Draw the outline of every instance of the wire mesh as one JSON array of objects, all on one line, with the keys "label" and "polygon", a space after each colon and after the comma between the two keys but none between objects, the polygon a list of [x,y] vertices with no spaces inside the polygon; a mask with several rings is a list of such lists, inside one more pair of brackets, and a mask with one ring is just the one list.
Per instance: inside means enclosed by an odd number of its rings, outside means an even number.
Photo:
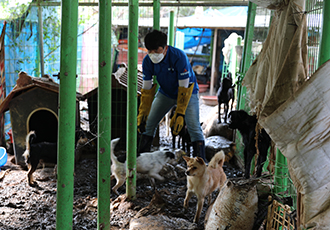
[{"label": "wire mesh", "polygon": [[318,61],[320,42],[321,38],[322,24],[323,4],[323,0],[306,0],[306,6],[307,22],[308,44],[307,42],[308,52],[308,77],[309,77],[317,70],[318,66]]},{"label": "wire mesh", "polygon": [[[40,76],[40,51],[38,45],[40,41],[38,29],[38,8],[35,4],[23,9],[21,14],[12,13],[15,17],[7,19],[7,27],[5,40],[6,48],[5,74],[6,78],[6,89],[7,95],[16,84],[18,71],[24,70],[32,76]],[[79,3],[87,3],[83,6],[79,6],[79,15],[77,65],[77,91],[83,94],[90,92],[98,87],[98,33],[99,27],[98,20],[98,1],[80,0]],[[61,17],[60,0],[58,5],[42,6],[43,35],[44,47],[45,73],[52,76],[60,71],[60,29]],[[113,27],[113,35],[111,41],[114,47],[113,51],[114,69],[121,63],[127,63],[128,41],[128,1],[124,0],[112,1]],[[323,0],[307,0],[306,5],[308,41],[308,77],[316,71],[318,64],[318,56],[322,26]],[[257,6],[256,18],[258,18],[254,27],[254,35],[251,56],[251,65],[261,50],[262,44],[266,38],[271,18],[271,11]],[[146,52],[143,43],[143,38],[152,28],[152,20],[153,12],[152,1],[139,1],[140,5],[146,5],[139,8],[139,20],[141,24],[138,36],[139,41],[138,64],[141,65]],[[179,17],[195,15],[195,3],[173,1],[163,1],[160,10],[160,18],[168,20],[170,11],[174,10],[176,16],[175,27]],[[122,90],[114,92],[113,98],[122,99],[118,112],[115,116],[120,117],[120,123],[125,124],[125,119],[126,99]],[[282,179],[288,181],[283,194],[285,196],[295,196],[295,190],[289,175],[285,173]],[[232,31],[223,29],[221,39],[227,38]],[[203,8],[216,5],[216,1],[208,1],[208,5]],[[162,27],[163,32],[167,32],[167,27]],[[213,9],[223,9],[220,7],[213,7]],[[224,63],[223,56],[220,62]],[[205,0],[201,5],[207,4]],[[55,76],[54,80],[58,82]]]}]

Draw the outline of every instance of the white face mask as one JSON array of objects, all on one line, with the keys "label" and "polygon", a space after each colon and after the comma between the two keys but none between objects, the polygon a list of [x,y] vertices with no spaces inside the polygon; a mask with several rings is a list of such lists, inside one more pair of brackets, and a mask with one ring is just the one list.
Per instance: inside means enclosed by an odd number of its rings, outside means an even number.
[{"label": "white face mask", "polygon": [[149,56],[149,57],[154,64],[156,64],[162,61],[164,57],[164,54],[162,53],[152,53],[148,54]]}]

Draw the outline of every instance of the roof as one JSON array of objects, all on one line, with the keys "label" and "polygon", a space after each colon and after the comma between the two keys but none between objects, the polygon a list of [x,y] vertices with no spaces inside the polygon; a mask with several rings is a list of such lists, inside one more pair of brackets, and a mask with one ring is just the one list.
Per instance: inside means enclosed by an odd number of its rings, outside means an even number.
[{"label": "roof", "polygon": [[[128,69],[126,64],[124,62],[118,69],[115,73],[112,74],[113,79],[114,79],[122,86],[126,89],[128,88],[128,78],[127,80],[128,73]],[[137,88],[138,86],[137,93],[141,95],[141,91],[143,83],[143,75],[141,70],[139,69],[138,68],[137,83]],[[90,97],[96,93],[98,89],[99,88],[96,88],[88,92],[82,96],[82,100],[84,100]]]},{"label": "roof", "polygon": [[[2,102],[0,105],[0,114],[3,113],[9,109],[9,104],[12,99],[18,95],[27,91],[35,87],[41,88],[50,91],[57,93],[59,93],[59,84],[54,82],[48,75],[44,75],[44,77],[33,77],[29,76],[24,72],[19,72],[19,77],[16,83],[17,83],[13,89],[6,97]],[[81,99],[81,94],[77,92],[77,99]]]},{"label": "roof", "polygon": [[[179,28],[208,28],[229,29],[233,29],[242,30],[246,27],[248,11],[248,6],[235,6],[233,7],[228,7],[217,10],[218,9],[209,9],[200,12],[196,11],[194,15],[186,17],[178,17],[175,21],[175,26]],[[268,27],[270,15],[256,15],[255,22],[255,27]],[[153,27],[153,18],[139,18],[138,22],[140,27]],[[113,25],[124,26],[128,26],[128,19],[124,19],[114,18],[112,22]],[[160,27],[169,27],[169,18],[160,18]]]}]

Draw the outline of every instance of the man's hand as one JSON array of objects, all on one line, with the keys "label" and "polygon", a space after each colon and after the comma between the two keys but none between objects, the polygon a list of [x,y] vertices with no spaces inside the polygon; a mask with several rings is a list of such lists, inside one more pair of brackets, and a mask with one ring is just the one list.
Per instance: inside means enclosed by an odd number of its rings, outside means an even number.
[{"label": "man's hand", "polygon": [[146,116],[142,114],[140,115],[142,116],[138,115],[137,120],[137,129],[139,133],[141,133],[145,132],[145,128],[146,124],[147,116]]},{"label": "man's hand", "polygon": [[170,126],[172,130],[174,135],[178,135],[180,132],[184,125],[184,115],[182,114],[175,113],[171,120],[170,125]]}]

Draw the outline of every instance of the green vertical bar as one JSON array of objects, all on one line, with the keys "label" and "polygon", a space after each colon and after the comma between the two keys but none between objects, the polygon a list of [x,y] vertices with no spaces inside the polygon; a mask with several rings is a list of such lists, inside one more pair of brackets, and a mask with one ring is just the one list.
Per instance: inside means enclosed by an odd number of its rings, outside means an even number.
[{"label": "green vertical bar", "polygon": [[[246,108],[246,99],[245,101],[246,93],[246,87],[242,87],[241,83],[245,74],[250,66],[251,60],[251,55],[252,45],[254,30],[254,25],[256,13],[256,9],[257,5],[251,2],[249,2],[248,10],[247,23],[245,31],[244,40],[244,44],[242,56],[242,62],[241,71],[242,75],[238,77],[238,89],[237,96],[238,94],[237,105],[237,110],[240,109],[248,110],[248,108]],[[239,132],[237,132],[236,140],[237,146],[237,151],[242,159],[244,158],[243,153],[244,146],[243,145],[241,140],[242,140],[241,136]]]},{"label": "green vertical bar", "polygon": [[175,34],[174,23],[174,11],[172,10],[171,9],[170,14],[168,33],[168,43],[170,46],[174,46],[174,38],[175,36],[174,32]]},{"label": "green vertical bar", "polygon": [[110,177],[111,173],[110,168],[110,153],[111,131],[111,76],[112,70],[111,53],[112,49],[111,44],[111,0],[100,0],[99,3],[99,65],[98,110],[98,215],[97,222],[98,224],[97,229],[110,230],[110,194],[111,182]]},{"label": "green vertical bar", "polygon": [[275,172],[274,176],[275,184],[275,193],[279,193],[283,192],[287,190],[288,182],[288,175],[287,160],[285,156],[277,149],[276,159],[275,166]]},{"label": "green vertical bar", "polygon": [[77,57],[77,43],[78,21],[78,1],[66,0],[62,0],[61,44],[60,57],[60,81],[59,104],[59,119],[58,142],[58,161],[57,200],[56,223],[56,229],[61,230],[72,229],[73,205],[74,165],[75,124],[76,104],[76,79]]},{"label": "green vertical bar", "polygon": [[319,56],[318,67],[319,67],[323,64],[330,59],[330,51],[329,53],[330,47],[330,41],[329,37],[330,29],[330,22],[329,24],[330,16],[330,1],[328,0],[323,0],[323,19],[322,34],[320,46],[320,51]]},{"label": "green vertical bar", "polygon": [[127,160],[127,169],[126,173],[127,177],[126,182],[126,192],[128,199],[132,200],[136,200],[136,162],[137,124],[137,68],[138,32],[138,0],[129,0],[129,20],[128,29],[129,33],[128,38],[128,91],[127,114],[128,119],[127,122],[127,151],[128,155]]},{"label": "green vertical bar", "polygon": [[153,29],[158,30],[160,30],[160,0],[153,0]]},{"label": "green vertical bar", "polygon": [[[248,11],[247,23],[245,31],[244,40],[244,44],[242,57],[242,61],[241,74],[245,74],[249,68],[251,63],[251,54],[253,37],[254,31],[254,27],[256,12],[257,5],[255,3],[249,2]],[[244,76],[240,76],[238,87],[238,94],[237,109],[245,109],[246,105],[246,99],[245,101],[246,93],[246,88],[241,86],[241,80],[242,82]]]}]

